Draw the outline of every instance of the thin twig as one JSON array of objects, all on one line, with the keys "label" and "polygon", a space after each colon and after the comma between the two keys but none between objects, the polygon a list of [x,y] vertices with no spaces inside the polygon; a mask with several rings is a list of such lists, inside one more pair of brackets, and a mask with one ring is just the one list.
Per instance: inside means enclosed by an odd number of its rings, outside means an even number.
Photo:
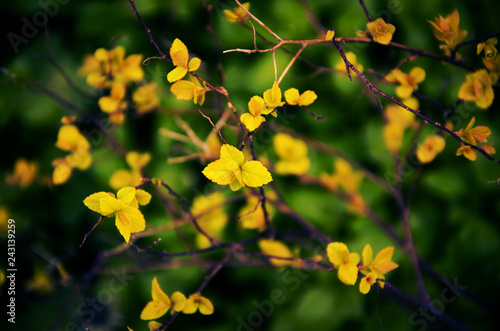
[{"label": "thin twig", "polygon": [[79,246],[81,248],[82,246],[85,242],[88,236],[93,232],[95,228],[99,225],[103,218],[103,216],[101,216],[97,222],[91,229],[86,235],[85,233],[85,235],[82,242]]},{"label": "thin twig", "polygon": [[362,7],[365,13],[365,14],[370,22],[372,21],[372,18],[363,0],[359,0]]},{"label": "thin twig", "polygon": [[206,116],[201,110],[199,110],[200,114],[205,118],[208,119],[213,128],[216,130],[219,135],[219,136],[224,143],[227,144],[228,144],[227,142],[222,135],[222,133],[220,131],[214,124],[210,118],[211,117]]},{"label": "thin twig", "polygon": [[272,35],[279,41],[284,40],[280,37],[268,27],[261,21],[256,17],[249,11],[237,0],[234,1],[253,19],[267,31]]},{"label": "thin twig", "polygon": [[167,59],[166,55],[163,53],[155,41],[152,35],[150,30],[147,26],[139,13],[136,9],[134,0],[129,0],[129,4],[130,3],[132,8],[131,9],[132,11],[137,17],[143,26],[147,33],[149,37],[150,41],[155,47],[160,55],[162,59]]}]

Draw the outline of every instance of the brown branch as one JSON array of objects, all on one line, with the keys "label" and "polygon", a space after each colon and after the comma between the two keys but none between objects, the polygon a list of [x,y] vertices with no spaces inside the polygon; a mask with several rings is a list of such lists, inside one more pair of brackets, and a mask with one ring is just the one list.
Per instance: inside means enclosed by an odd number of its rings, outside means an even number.
[{"label": "brown branch", "polygon": [[360,5],[361,5],[363,9],[365,14],[370,22],[373,20],[363,0],[358,0],[360,1]]},{"label": "brown branch", "polygon": [[167,59],[167,57],[161,50],[155,41],[151,33],[150,29],[149,29],[139,13],[136,9],[135,4],[135,0],[128,0],[131,5],[131,10],[137,17],[143,26],[147,33],[149,37],[150,42],[154,45],[158,52],[161,56],[161,59]]}]

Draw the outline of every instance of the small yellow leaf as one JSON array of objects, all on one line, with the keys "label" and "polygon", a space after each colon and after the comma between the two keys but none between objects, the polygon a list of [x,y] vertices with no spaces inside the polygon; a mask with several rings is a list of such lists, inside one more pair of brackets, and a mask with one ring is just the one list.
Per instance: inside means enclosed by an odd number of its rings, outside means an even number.
[{"label": "small yellow leaf", "polygon": [[274,108],[283,106],[286,103],[281,101],[282,95],[281,89],[279,87],[276,81],[273,84],[272,88],[267,90],[263,94],[267,109],[265,113],[264,114],[266,115],[270,113]]},{"label": "small yellow leaf", "polygon": [[[274,256],[286,258],[292,258],[293,256],[289,248],[283,243],[279,241],[275,240],[265,239],[261,239],[258,243],[259,247],[264,254]],[[269,261],[273,265],[278,267],[291,265],[295,261],[289,260],[285,260],[273,258],[270,258]]]},{"label": "small yellow leaf", "polygon": [[325,35],[325,40],[329,41],[333,40],[333,39],[335,35],[335,31],[334,29],[330,29],[330,31],[329,29]]},{"label": "small yellow leaf", "polygon": [[121,200],[125,203],[128,204],[135,198],[136,190],[135,188],[130,186],[128,186],[121,188],[117,193],[117,198]]},{"label": "small yellow leaf", "polygon": [[115,224],[118,229],[120,233],[128,244],[130,237],[131,233],[134,233],[142,231],[145,229],[145,220],[143,214],[137,209],[127,205],[126,205],[121,208],[122,209],[117,211],[116,215]]},{"label": "small yellow leaf", "polygon": [[100,192],[92,194],[91,195],[84,199],[83,203],[90,209],[95,212],[102,214],[101,209],[101,199],[108,197],[110,197],[110,194],[106,192]]},{"label": "small yellow leaf", "polygon": [[240,166],[244,163],[244,156],[243,152],[242,152],[233,146],[226,144],[225,144],[221,147],[220,154],[220,158],[223,159],[233,160],[235,162]]},{"label": "small yellow leaf", "polygon": [[174,83],[170,88],[171,92],[175,95],[178,100],[189,100],[193,99],[194,95],[194,83],[190,81],[183,80],[179,80]]},{"label": "small yellow leaf", "polygon": [[187,70],[188,60],[188,51],[186,46],[182,41],[177,38],[176,38],[172,44],[171,48],[170,49],[170,55],[172,59],[173,63],[173,65],[178,66],[185,67]]},{"label": "small yellow leaf", "polygon": [[366,244],[362,252],[363,264],[363,266],[367,266],[371,264],[373,257],[373,252],[371,246],[372,245]]},{"label": "small yellow leaf", "polygon": [[170,71],[167,75],[167,79],[170,83],[178,81],[184,77],[187,74],[188,70],[187,68],[179,66]]},{"label": "small yellow leaf", "polygon": [[341,265],[340,264],[338,271],[338,278],[344,283],[348,285],[354,285],[357,279],[358,273],[358,269],[355,263],[345,263]]},{"label": "small yellow leaf", "polygon": [[257,129],[262,123],[266,121],[264,117],[259,115],[253,115],[249,113],[245,113],[241,115],[240,119],[241,121],[245,126],[248,131],[253,131]]},{"label": "small yellow leaf", "polygon": [[195,71],[199,68],[201,64],[201,60],[198,58],[195,57],[191,59],[188,64],[189,72],[191,72]]},{"label": "small yellow leaf", "polygon": [[186,300],[186,298],[184,294],[180,292],[177,291],[172,294],[171,299],[173,305],[172,308],[175,311],[179,311],[179,312],[183,310],[185,306]]},{"label": "small yellow leaf", "polygon": [[227,185],[231,183],[235,178],[234,172],[238,170],[239,168],[238,164],[234,160],[226,159],[220,159],[215,161],[208,164],[202,172],[208,179],[220,185]]},{"label": "small yellow leaf", "polygon": [[149,301],[141,313],[140,318],[143,320],[149,320],[158,318],[162,316],[170,309],[170,305],[169,305],[162,301]]}]

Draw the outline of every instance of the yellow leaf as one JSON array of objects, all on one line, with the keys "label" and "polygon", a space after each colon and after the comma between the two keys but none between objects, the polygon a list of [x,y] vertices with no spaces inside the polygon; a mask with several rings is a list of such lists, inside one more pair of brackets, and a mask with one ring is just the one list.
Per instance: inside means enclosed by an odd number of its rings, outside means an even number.
[{"label": "yellow leaf", "polygon": [[249,113],[245,113],[241,115],[240,119],[241,121],[245,126],[248,131],[253,131],[257,129],[262,123],[266,121],[264,117],[259,115],[257,116],[253,115]]},{"label": "yellow leaf", "polygon": [[306,106],[307,106],[313,103],[317,97],[316,93],[310,90],[305,91],[305,92],[300,95],[298,90],[294,88],[291,88],[284,92],[286,102],[291,105]]},{"label": "yellow leaf", "polygon": [[371,268],[383,275],[392,270],[398,267],[399,266],[395,263],[391,261],[393,255],[394,249],[393,245],[385,248],[379,252],[371,264]]},{"label": "yellow leaf", "polygon": [[289,88],[291,89],[286,90],[284,94],[286,102],[291,105],[297,105],[299,100],[300,96],[298,89],[294,88]]},{"label": "yellow leaf", "polygon": [[264,100],[267,108],[263,114],[266,115],[273,111],[276,107],[280,107],[284,105],[286,103],[281,101],[282,95],[281,89],[279,87],[276,81],[273,84],[272,88],[265,91],[263,95],[264,96]]},{"label": "yellow leaf", "polygon": [[421,163],[428,163],[432,161],[445,147],[445,141],[443,137],[439,135],[432,135],[427,137],[422,144],[418,146],[416,153],[417,157]]},{"label": "yellow leaf", "polygon": [[205,315],[209,315],[213,313],[214,309],[212,303],[207,298],[203,297],[196,293],[189,296],[185,303],[185,306],[182,312],[185,314],[192,314],[196,312],[199,308],[200,313],[204,314]]},{"label": "yellow leaf", "polygon": [[[52,181],[54,185],[59,185],[65,183],[70,177],[72,173],[72,167],[70,167],[64,159],[56,159],[53,163],[55,166],[52,176]],[[64,161],[59,161],[62,160]]]},{"label": "yellow leaf", "polygon": [[14,169],[12,174],[7,175],[6,180],[9,185],[18,186],[24,188],[31,184],[34,180],[37,174],[38,170],[36,163],[30,162],[22,158],[16,160],[14,165]]},{"label": "yellow leaf", "polygon": [[135,183],[135,178],[134,174],[129,171],[122,169],[118,169],[120,170],[115,171],[110,178],[109,183],[109,184],[113,189],[117,190],[125,186],[131,185],[134,186],[139,184],[140,183]]},{"label": "yellow leaf", "polygon": [[179,312],[183,310],[185,306],[186,300],[186,298],[184,294],[180,292],[177,291],[173,293],[171,297],[172,305],[172,309]]},{"label": "yellow leaf", "polygon": [[[249,229],[256,229],[263,232],[266,228],[266,224],[264,212],[261,206],[258,198],[254,196],[250,196],[247,200],[247,202],[243,208],[238,212],[239,223],[240,223],[242,228]],[[271,220],[275,210],[268,205],[266,205],[267,215],[269,220]]]},{"label": "yellow leaf", "polygon": [[129,204],[130,204],[135,197],[135,188],[130,186],[128,186],[120,189],[117,193],[117,198],[123,201],[124,203]]},{"label": "yellow leaf", "polygon": [[170,50],[170,55],[174,66],[183,67],[187,69],[188,65],[188,57],[189,57],[187,48],[185,44],[180,40],[177,37],[173,42],[171,47]]},{"label": "yellow leaf", "polygon": [[145,230],[145,220],[143,214],[137,209],[127,205],[124,205],[121,209],[117,211],[116,215],[115,224],[118,229],[120,233],[128,244],[130,237],[131,233],[139,232]]},{"label": "yellow leaf", "polygon": [[208,179],[220,185],[227,185],[234,181],[235,177],[234,172],[239,169],[238,165],[235,161],[227,159],[220,159],[215,161],[208,164],[202,172]]},{"label": "yellow leaf", "polygon": [[265,167],[258,161],[245,162],[243,153],[236,148],[226,144],[221,147],[220,155],[220,159],[208,164],[202,172],[207,178],[216,183],[222,185],[230,184],[230,188],[234,191],[245,185],[252,187],[257,187],[266,184],[272,180],[272,177]]},{"label": "yellow leaf", "polygon": [[250,187],[259,187],[268,183],[272,181],[272,177],[271,175],[261,162],[257,161],[251,161],[244,163],[241,167],[241,177],[244,184]]},{"label": "yellow leaf", "polygon": [[149,324],[148,325],[149,331],[154,331],[158,330],[161,326],[162,324],[155,321],[151,321],[147,323]]},{"label": "yellow leaf", "polygon": [[214,310],[213,303],[212,305],[211,301],[204,297],[202,297],[198,300],[200,300],[199,305],[199,312],[204,315],[209,315],[213,314]]},{"label": "yellow leaf", "polygon": [[189,61],[188,66],[189,72],[191,72],[195,71],[199,68],[201,64],[201,60],[198,58],[194,57]]},{"label": "yellow leaf", "polygon": [[384,141],[386,146],[392,153],[396,153],[400,150],[404,133],[404,127],[396,122],[392,122],[385,125],[383,129],[383,133]]},{"label": "yellow leaf", "polygon": [[248,107],[251,114],[255,116],[261,115],[263,110],[265,109],[265,104],[264,99],[263,99],[259,96],[253,96],[248,103]]},{"label": "yellow leaf", "polygon": [[187,73],[188,72],[188,68],[182,67],[178,66],[180,67],[176,67],[167,74],[167,79],[170,83],[178,81],[184,77]]},{"label": "yellow leaf", "polygon": [[[223,13],[227,20],[232,23],[245,21],[248,19],[248,15],[241,7],[237,6],[234,11],[234,12],[227,9],[223,11]],[[250,6],[250,2],[246,2],[241,5],[248,10],[249,10]]]},{"label": "yellow leaf", "polygon": [[175,95],[178,100],[189,100],[193,99],[194,95],[194,83],[190,81],[182,80],[178,81],[176,81],[170,88],[171,92]]},{"label": "yellow leaf", "polygon": [[463,100],[468,101],[472,101],[476,102],[477,106],[483,109],[488,108],[492,103],[494,99],[494,95],[491,78],[489,77],[488,73],[485,69],[481,69],[477,71],[466,75],[466,80],[461,86],[459,90],[458,97]]},{"label": "yellow leaf", "polygon": [[139,153],[135,151],[132,151],[127,153],[126,157],[126,161],[132,169],[141,169],[147,164],[148,164],[151,159],[151,154],[146,152],[147,153]]},{"label": "yellow leaf", "polygon": [[395,27],[391,24],[387,24],[382,18],[379,18],[374,21],[367,23],[367,30],[375,42],[385,45],[389,44],[395,31]]},{"label": "yellow leaf", "polygon": [[63,125],[59,130],[57,139],[56,143],[56,147],[64,151],[75,151],[84,152],[89,150],[90,145],[85,137],[81,134],[76,126],[72,125]]},{"label": "yellow leaf", "polygon": [[153,300],[147,303],[146,307],[142,311],[140,317],[143,320],[149,320],[158,318],[164,315],[170,308],[172,304],[170,300],[166,294],[162,291],[155,276],[152,282],[152,296]]},{"label": "yellow leaf", "polygon": [[244,161],[244,156],[243,152],[242,152],[233,146],[226,144],[225,144],[221,147],[220,154],[220,158],[223,159],[233,160],[239,166],[243,165]]},{"label": "yellow leaf", "polygon": [[284,175],[302,175],[306,173],[310,168],[311,163],[309,158],[305,157],[305,158],[296,159],[292,160],[282,160],[278,161],[275,165],[275,169],[274,169],[277,174]]},{"label": "yellow leaf", "polygon": [[[345,55],[347,59],[351,64],[355,66],[357,70],[361,73],[363,72],[363,67],[362,65],[357,63],[357,57],[355,53],[351,52],[346,52]],[[340,73],[347,76],[347,72],[345,63],[341,57],[337,63],[336,62],[335,69]],[[352,73],[352,70],[349,71]]]},{"label": "yellow leaf", "polygon": [[310,169],[310,160],[307,155],[308,151],[307,146],[303,140],[295,139],[289,135],[284,133],[277,133],[274,137],[273,144],[277,154],[280,158],[280,160],[275,166],[276,173],[284,175],[290,174],[297,175],[305,174]]},{"label": "yellow leaf", "polygon": [[292,160],[305,158],[307,157],[308,149],[306,143],[300,139],[296,139],[289,135],[284,133],[277,133],[273,139],[273,145],[278,156],[283,159]]},{"label": "yellow leaf", "polygon": [[[269,255],[286,258],[293,258],[292,254],[288,247],[283,243],[279,241],[275,240],[265,239],[261,239],[258,243],[259,248],[264,254]],[[279,267],[291,265],[295,262],[292,260],[285,260],[273,258],[269,258],[269,262],[275,266]]]},{"label": "yellow leaf", "polygon": [[465,146],[462,146],[457,150],[456,155],[458,156],[463,154],[466,158],[472,161],[474,161],[477,159],[477,155],[475,151],[469,146],[463,145]]},{"label": "yellow leaf", "polygon": [[157,301],[158,302],[162,301],[168,304],[170,304],[171,303],[169,297],[164,293],[159,285],[159,284],[156,277],[154,277],[152,283],[152,293],[151,291],[153,301]]},{"label": "yellow leaf", "polygon": [[345,262],[346,255],[350,254],[349,253],[347,246],[343,243],[339,242],[332,242],[334,243],[330,243],[327,247],[327,254],[330,261],[336,268]]},{"label": "yellow leaf", "polygon": [[101,213],[103,216],[107,216],[123,208],[124,207],[124,203],[122,201],[115,198],[109,195],[105,196],[103,196],[100,200],[100,209]]},{"label": "yellow leaf", "polygon": [[340,280],[347,285],[354,285],[357,279],[358,274],[358,270],[357,266],[353,263],[347,263],[340,265],[340,266],[338,270],[338,276],[339,280]]},{"label": "yellow leaf", "polygon": [[371,246],[372,245],[366,244],[362,252],[363,264],[364,268],[365,267],[371,264],[373,257],[373,252]]},{"label": "yellow leaf", "polygon": [[329,41],[333,40],[333,39],[335,35],[335,30],[333,29],[331,29],[327,31],[325,35],[325,40]]},{"label": "yellow leaf", "polygon": [[[95,212],[102,214],[101,209],[101,199],[108,197],[110,197],[110,194],[106,192],[100,192],[92,194],[91,195],[84,199],[83,203],[90,209]],[[104,215],[102,216],[106,216],[108,215]]]},{"label": "yellow leaf", "polygon": [[137,113],[141,114],[149,111],[158,107],[159,103],[159,98],[156,92],[157,88],[157,83],[149,83],[143,85],[136,89],[132,95],[132,99],[136,106]]},{"label": "yellow leaf", "polygon": [[140,205],[146,205],[150,202],[151,198],[151,194],[143,190],[139,189],[138,188],[135,192],[135,197]]}]

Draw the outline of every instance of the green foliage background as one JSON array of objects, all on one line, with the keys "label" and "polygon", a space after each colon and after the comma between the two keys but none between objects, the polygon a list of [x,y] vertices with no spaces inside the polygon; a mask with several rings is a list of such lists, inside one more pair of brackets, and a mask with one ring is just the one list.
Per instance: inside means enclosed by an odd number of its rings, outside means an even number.
[{"label": "green foliage background", "polygon": [[[111,190],[108,184],[109,175],[126,164],[103,141],[93,146],[94,163],[87,172],[75,172],[67,184],[53,188],[36,183],[23,190],[1,183],[0,203],[16,221],[16,261],[18,269],[16,281],[17,319],[15,329],[82,330],[80,305],[87,298],[95,298],[108,289],[113,273],[89,280],[82,278],[95,262],[98,253],[123,242],[112,222],[103,222],[82,248],[77,247],[98,217],[83,205],[82,200],[91,193]],[[480,156],[475,163],[454,155],[459,143],[448,138],[446,150],[432,163],[425,166],[412,204],[411,219],[418,253],[436,270],[450,279],[466,285],[470,298],[460,297],[445,306],[445,311],[473,330],[492,329],[498,321],[499,276],[500,228],[499,186],[486,182],[500,178],[500,166]],[[273,306],[273,313],[264,318],[260,330],[379,330],[412,330],[421,328],[408,320],[411,313],[386,296],[373,292],[364,297],[356,288],[341,284],[334,273],[282,270],[266,267],[229,267],[219,273],[203,293],[215,304],[215,315],[182,315],[174,321],[173,329],[233,330],[253,316],[264,300],[271,300],[274,290],[282,291],[283,301]],[[383,119],[369,94],[362,94],[363,86],[344,77],[323,73],[313,75],[310,67],[298,62],[282,83],[283,87],[314,90],[319,98],[310,110],[329,119],[318,122],[304,112],[296,112],[288,127],[339,149],[381,176],[392,171],[391,158],[382,141]],[[131,54],[158,55],[126,0],[100,1],[70,0],[59,6],[57,14],[49,20],[50,51],[54,59],[82,89],[89,89],[76,73],[85,55],[100,47],[108,47],[114,38]],[[145,69],[147,81],[156,81],[162,88],[161,101],[163,111],[129,121],[113,133],[129,150],[150,151],[154,157],[147,167],[148,173],[165,181],[189,200],[203,192],[215,188],[199,175],[204,165],[194,162],[178,165],[168,165],[165,158],[183,154],[179,144],[159,135],[157,130],[162,127],[179,131],[170,114],[181,114],[202,137],[212,129],[189,102],[179,102],[170,94],[166,74],[172,67],[168,62],[152,61]],[[0,140],[3,145],[0,168],[1,175],[11,174],[16,158],[23,157],[37,162],[41,175],[50,176],[52,160],[64,154],[54,146],[62,115],[72,115],[71,110],[4,74],[0,79]],[[461,27],[469,31],[468,38],[481,38],[499,30],[497,4],[491,1],[373,1],[365,1],[373,17],[380,15],[396,26],[394,41],[439,53],[438,43],[427,20],[459,10]],[[178,269],[150,270],[148,263],[155,258],[130,250],[105,266],[107,271],[131,267],[127,274],[131,278],[92,321],[90,330],[146,330],[145,322],[139,319],[140,311],[150,299],[151,279],[156,275],[167,294],[177,290],[187,293],[193,292],[204,278],[204,270],[198,267]],[[368,241],[376,252],[392,242],[366,219],[349,213],[343,204],[324,189],[301,184],[293,178],[274,176],[289,205],[334,239],[344,242],[359,252]],[[216,51],[213,39],[207,29],[208,15],[200,0],[174,1],[136,0],[137,8],[165,53],[174,37],[183,40],[191,53],[203,59],[202,76],[217,84]],[[36,82],[94,113],[98,113],[97,103],[74,94],[54,68],[39,55],[45,52],[44,31],[40,31],[15,53],[6,36],[10,31],[20,35],[24,16],[29,20],[42,8],[35,0],[3,3],[0,20],[5,23],[2,40],[1,65],[22,77]],[[227,88],[238,109],[243,112],[250,97],[270,87],[274,79],[271,54],[228,53],[221,56]],[[441,112],[432,100],[438,100],[444,108],[450,108],[456,100],[457,91],[467,72],[457,67],[422,58],[401,67],[406,72],[416,64],[425,68],[427,75],[418,92],[432,99],[420,101],[425,116],[441,121]],[[294,0],[252,1],[252,12],[282,37],[288,39],[305,39],[318,37],[304,15],[304,1]],[[330,1],[310,0],[310,6],[325,28],[335,27],[337,36],[352,36],[367,23],[358,1]],[[232,1],[205,1],[213,5],[213,25],[223,49],[253,48],[252,32],[225,20],[221,11],[235,6]],[[363,66],[384,74],[408,53],[376,45],[346,45],[344,49],[354,51]],[[72,277],[68,285],[59,284],[57,271],[51,271],[55,287],[50,293],[39,293],[25,289],[36,267],[46,267],[52,258],[58,258]],[[375,185],[365,182],[360,190],[369,205],[401,233],[397,205]],[[411,294],[415,291],[415,279],[408,257],[397,248],[394,259],[401,267],[389,274],[389,281]],[[489,126],[493,132],[490,139],[498,149],[500,139],[499,104],[496,99],[490,109],[466,114],[476,117],[476,124]],[[334,47],[320,45],[307,48],[302,57],[319,65],[332,67],[340,58]],[[332,158],[310,148],[313,176],[332,169]],[[159,200],[144,209],[148,226],[167,222]],[[162,234],[162,242],[157,248],[171,252],[186,250],[173,232]],[[276,160],[269,136],[256,137],[256,148],[260,155]],[[460,49],[464,59],[477,67],[483,67],[473,44]],[[439,298],[443,288],[426,278],[431,297]],[[215,117],[214,94],[208,93],[204,109]],[[279,51],[276,59],[281,72],[291,57]],[[403,188],[410,189],[417,172],[410,169]],[[149,246],[156,238],[138,241],[143,248]],[[462,128],[470,121],[468,117],[458,119]],[[2,252],[7,252],[3,234],[0,238]],[[282,217],[278,224],[288,227],[286,218]],[[2,300],[6,299],[5,283],[2,288]],[[434,129],[426,126],[424,135]],[[5,267],[6,258],[0,261],[0,266]]]}]

